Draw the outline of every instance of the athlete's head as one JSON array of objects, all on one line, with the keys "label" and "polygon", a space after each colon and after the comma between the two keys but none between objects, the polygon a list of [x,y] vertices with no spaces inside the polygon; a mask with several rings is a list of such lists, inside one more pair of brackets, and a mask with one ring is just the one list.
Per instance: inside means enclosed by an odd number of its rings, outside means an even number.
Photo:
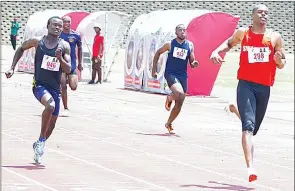
[{"label": "athlete's head", "polygon": [[175,29],[175,33],[177,37],[178,38],[182,40],[184,40],[186,37],[186,29],[184,25],[182,24],[178,24],[180,25],[177,25]]},{"label": "athlete's head", "polygon": [[101,27],[99,23],[95,23],[93,29],[94,27],[94,31],[97,33],[95,34],[99,34],[101,30]]},{"label": "athlete's head", "polygon": [[63,22],[61,18],[57,16],[54,16],[50,18],[47,23],[48,34],[55,36],[59,36],[61,34],[63,26]]},{"label": "athlete's head", "polygon": [[267,6],[263,4],[258,4],[260,5],[255,5],[253,8],[252,12],[252,16],[253,26],[254,24],[256,25],[260,24],[261,25],[265,25],[267,22],[268,17],[268,13],[269,11]]},{"label": "athlete's head", "polygon": [[63,18],[62,16],[63,25],[63,29],[66,30],[70,30],[71,24],[71,18],[68,16],[64,16]]}]

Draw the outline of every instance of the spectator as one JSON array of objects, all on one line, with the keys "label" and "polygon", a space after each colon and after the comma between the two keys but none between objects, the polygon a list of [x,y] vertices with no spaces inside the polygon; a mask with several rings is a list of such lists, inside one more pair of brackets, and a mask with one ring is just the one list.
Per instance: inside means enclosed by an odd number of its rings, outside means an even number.
[{"label": "spectator", "polygon": [[20,27],[19,22],[18,24],[17,19],[15,16],[14,19],[11,23],[11,30],[10,39],[12,46],[15,51],[16,47],[16,43],[17,39],[18,31]]},{"label": "spectator", "polygon": [[96,23],[94,26],[94,30],[96,33],[96,37],[95,35],[94,40],[92,52],[92,79],[87,83],[92,84],[96,83],[95,82],[96,74],[97,72],[98,78],[96,84],[99,83],[101,84],[102,77],[101,64],[103,55],[104,47],[104,37],[100,35],[101,29],[101,28],[100,24]]}]

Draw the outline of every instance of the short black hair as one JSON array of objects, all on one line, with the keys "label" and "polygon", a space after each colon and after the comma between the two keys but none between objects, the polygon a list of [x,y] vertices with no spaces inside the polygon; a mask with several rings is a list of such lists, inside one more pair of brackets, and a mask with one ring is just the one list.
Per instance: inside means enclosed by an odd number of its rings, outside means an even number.
[{"label": "short black hair", "polygon": [[262,4],[256,4],[258,5],[254,5],[252,10],[252,14],[262,6],[268,7],[266,5]]},{"label": "short black hair", "polygon": [[53,16],[49,18],[47,23],[47,27],[48,27],[52,19],[60,19],[61,21],[61,17],[57,16]]},{"label": "short black hair", "polygon": [[185,27],[185,25],[183,24],[179,24],[175,27],[175,31],[176,30],[182,26]]}]

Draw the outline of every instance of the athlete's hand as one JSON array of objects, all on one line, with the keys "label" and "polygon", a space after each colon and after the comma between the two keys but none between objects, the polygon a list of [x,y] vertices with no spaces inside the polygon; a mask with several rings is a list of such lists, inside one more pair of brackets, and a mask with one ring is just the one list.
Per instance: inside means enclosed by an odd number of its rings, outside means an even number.
[{"label": "athlete's hand", "polygon": [[215,64],[222,64],[223,61],[224,63],[224,61],[217,52],[212,52],[211,57],[210,55],[210,60]]},{"label": "athlete's hand", "polygon": [[14,73],[14,71],[15,70],[11,69],[6,72],[5,73],[5,74],[7,78],[11,78]]},{"label": "athlete's hand", "polygon": [[83,68],[82,64],[78,64],[78,69],[80,72],[84,69]]},{"label": "athlete's hand", "polygon": [[61,48],[57,48],[56,53],[56,55],[57,59],[61,59],[62,57],[62,49]]},{"label": "athlete's hand", "polygon": [[280,51],[276,51],[274,55],[274,59],[276,63],[277,64],[281,64],[282,62],[282,56],[283,56],[281,51],[279,50]]},{"label": "athlete's hand", "polygon": [[190,64],[192,68],[197,68],[199,65],[198,61],[194,60],[196,61],[192,61],[194,62]]}]

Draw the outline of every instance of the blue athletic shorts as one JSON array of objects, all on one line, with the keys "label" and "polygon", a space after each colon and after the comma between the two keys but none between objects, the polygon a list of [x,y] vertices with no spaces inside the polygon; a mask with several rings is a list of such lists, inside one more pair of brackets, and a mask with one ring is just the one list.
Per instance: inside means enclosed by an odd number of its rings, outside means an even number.
[{"label": "blue athletic shorts", "polygon": [[41,85],[37,85],[33,87],[33,93],[37,100],[41,103],[41,98],[42,98],[44,94],[49,93],[52,97],[55,103],[55,109],[52,114],[54,116],[58,116],[59,114],[60,108],[60,104],[61,94],[60,92],[48,87]]},{"label": "blue athletic shorts", "polygon": [[178,83],[180,83],[183,89],[184,93],[188,92],[187,91],[187,78],[186,76],[182,76],[176,75],[169,73],[165,73],[164,77],[165,77],[166,80],[169,87],[170,88],[173,84]]}]

